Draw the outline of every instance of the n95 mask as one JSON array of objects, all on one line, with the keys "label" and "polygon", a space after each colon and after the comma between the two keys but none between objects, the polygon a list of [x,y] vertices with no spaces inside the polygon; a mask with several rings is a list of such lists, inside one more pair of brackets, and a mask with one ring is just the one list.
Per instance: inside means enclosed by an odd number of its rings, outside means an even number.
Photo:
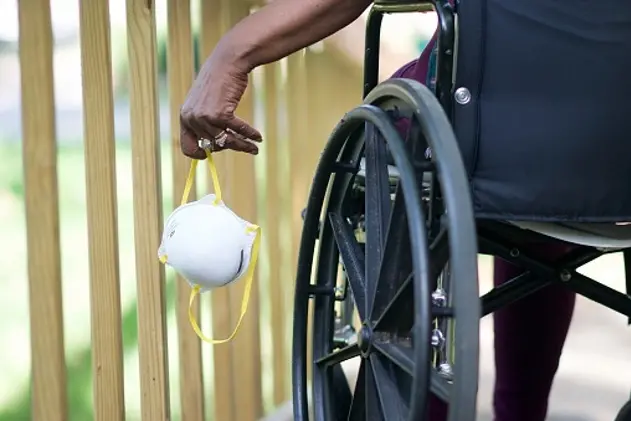
[{"label": "n95 mask", "polygon": [[[189,319],[194,330],[202,340],[215,344],[228,342],[235,336],[247,309],[260,241],[260,228],[239,217],[222,202],[217,174],[211,154],[207,151],[208,163],[214,186],[215,194],[210,194],[196,201],[186,203],[193,182],[197,160],[193,160],[184,191],[181,205],[172,212],[166,220],[161,242],[158,252],[158,257],[161,262],[171,267],[187,281],[192,288],[189,305]],[[232,334],[227,339],[219,340],[210,339],[204,336],[195,319],[190,306],[197,294],[228,285],[242,278],[246,283],[240,317]]]},{"label": "n95 mask", "polygon": [[253,225],[240,218],[222,202],[215,203],[216,197],[213,193],[201,199],[178,207],[167,219],[159,252],[159,257],[165,256],[163,260],[190,283],[192,287],[199,286],[201,293],[217,287],[225,286],[239,279],[249,267],[256,232]]}]

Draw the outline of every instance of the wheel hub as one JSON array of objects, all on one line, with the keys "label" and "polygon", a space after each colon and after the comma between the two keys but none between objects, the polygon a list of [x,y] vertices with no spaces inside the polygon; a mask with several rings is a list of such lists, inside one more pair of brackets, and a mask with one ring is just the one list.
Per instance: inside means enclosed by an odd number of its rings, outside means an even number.
[{"label": "wheel hub", "polygon": [[363,357],[367,357],[369,355],[373,338],[373,333],[371,327],[366,325],[363,325],[357,334],[357,344],[359,348],[360,352]]}]

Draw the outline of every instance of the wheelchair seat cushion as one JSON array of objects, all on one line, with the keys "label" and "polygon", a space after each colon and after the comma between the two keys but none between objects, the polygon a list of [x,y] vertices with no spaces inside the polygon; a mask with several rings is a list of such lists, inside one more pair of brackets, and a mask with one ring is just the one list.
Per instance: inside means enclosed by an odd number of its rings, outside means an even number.
[{"label": "wheelchair seat cushion", "polygon": [[631,247],[631,225],[625,224],[601,223],[551,222],[529,221],[511,221],[512,224],[524,229],[536,232],[540,234],[570,243],[594,247],[605,250],[617,250]]},{"label": "wheelchair seat cushion", "polygon": [[458,4],[459,28],[455,89],[465,88],[471,93],[469,101],[455,102],[452,120],[471,182],[476,217],[509,220],[592,222],[631,221],[631,118],[629,114],[631,95],[631,2],[604,0],[597,2],[560,0],[467,0]]},{"label": "wheelchair seat cushion", "polygon": [[[539,234],[569,243],[593,247],[605,250],[618,250],[631,247],[631,222],[619,223],[596,223],[574,222],[552,222],[530,221],[505,221],[522,229],[535,232]],[[390,193],[391,195],[395,194],[398,182],[400,178],[398,168],[393,165],[387,165]],[[361,158],[356,180],[357,186],[361,188],[365,187],[366,177],[366,166],[365,159]],[[429,173],[424,173],[422,184],[428,188],[430,182]]]}]

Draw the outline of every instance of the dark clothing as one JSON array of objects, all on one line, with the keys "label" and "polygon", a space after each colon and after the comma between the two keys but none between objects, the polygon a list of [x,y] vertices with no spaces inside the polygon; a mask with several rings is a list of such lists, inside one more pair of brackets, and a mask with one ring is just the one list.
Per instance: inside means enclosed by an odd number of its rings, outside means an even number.
[{"label": "dark clothing", "polygon": [[[612,0],[596,3],[562,0],[462,0],[459,9],[460,32],[456,87],[466,87],[472,94],[470,103],[456,105],[452,119],[471,181],[476,217],[493,219],[610,222],[631,220],[631,123],[627,103],[631,93],[631,4]],[[575,293],[561,286],[551,286],[494,313],[496,378],[493,402],[495,421],[545,421],[549,395],[574,310]],[[411,78],[431,86],[433,75],[427,71],[435,41],[435,35],[418,59],[407,64],[392,76]],[[523,245],[524,250],[539,259],[554,261],[570,251],[572,246],[553,240],[549,242]],[[494,284],[498,286],[522,273],[521,269],[495,257]],[[445,403],[432,397],[429,410],[429,421],[444,421],[447,414]],[[397,126],[403,130],[408,122],[400,121]]]},{"label": "dark clothing", "polygon": [[454,126],[471,182],[475,213],[480,218],[526,220],[612,222],[631,220],[631,119],[628,114],[631,96],[631,3],[617,0],[590,1],[582,0],[462,0],[458,6],[459,28],[458,58],[455,88],[466,87],[471,93],[471,102],[455,105],[453,118]]},{"label": "dark clothing", "polygon": [[[574,310],[575,294],[570,290],[561,286],[555,285],[546,288],[498,311],[494,315],[496,376],[493,403],[496,421],[544,421],[547,413],[549,395],[552,383],[557,370],[562,350]],[[428,65],[434,42],[430,42],[419,59],[408,63],[395,73],[392,77],[405,77],[425,83],[431,82],[432,76],[428,71]],[[571,250],[571,246],[551,239],[549,242],[524,245],[524,251],[537,258],[553,261],[561,257]],[[521,274],[522,270],[499,258],[494,258],[494,285],[498,286]],[[428,417],[429,421],[445,421],[447,417],[447,408],[443,401],[431,395]],[[397,125],[404,135],[406,131],[406,121],[399,121]]]}]

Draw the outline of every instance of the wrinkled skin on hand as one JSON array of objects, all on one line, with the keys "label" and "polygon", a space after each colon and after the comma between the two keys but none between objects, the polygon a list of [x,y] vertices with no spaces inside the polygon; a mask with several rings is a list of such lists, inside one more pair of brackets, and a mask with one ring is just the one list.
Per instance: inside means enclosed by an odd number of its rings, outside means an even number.
[{"label": "wrinkled skin on hand", "polygon": [[204,64],[192,86],[180,111],[180,122],[181,130],[180,139],[182,152],[189,157],[197,159],[205,159],[206,155],[203,149],[199,147],[198,140],[202,138],[210,140],[215,138],[225,130],[228,135],[222,148],[218,146],[213,150],[230,149],[257,155],[258,148],[255,142],[262,142],[262,137],[260,132],[238,117],[234,113],[248,85],[248,73],[232,63],[212,54]]}]

